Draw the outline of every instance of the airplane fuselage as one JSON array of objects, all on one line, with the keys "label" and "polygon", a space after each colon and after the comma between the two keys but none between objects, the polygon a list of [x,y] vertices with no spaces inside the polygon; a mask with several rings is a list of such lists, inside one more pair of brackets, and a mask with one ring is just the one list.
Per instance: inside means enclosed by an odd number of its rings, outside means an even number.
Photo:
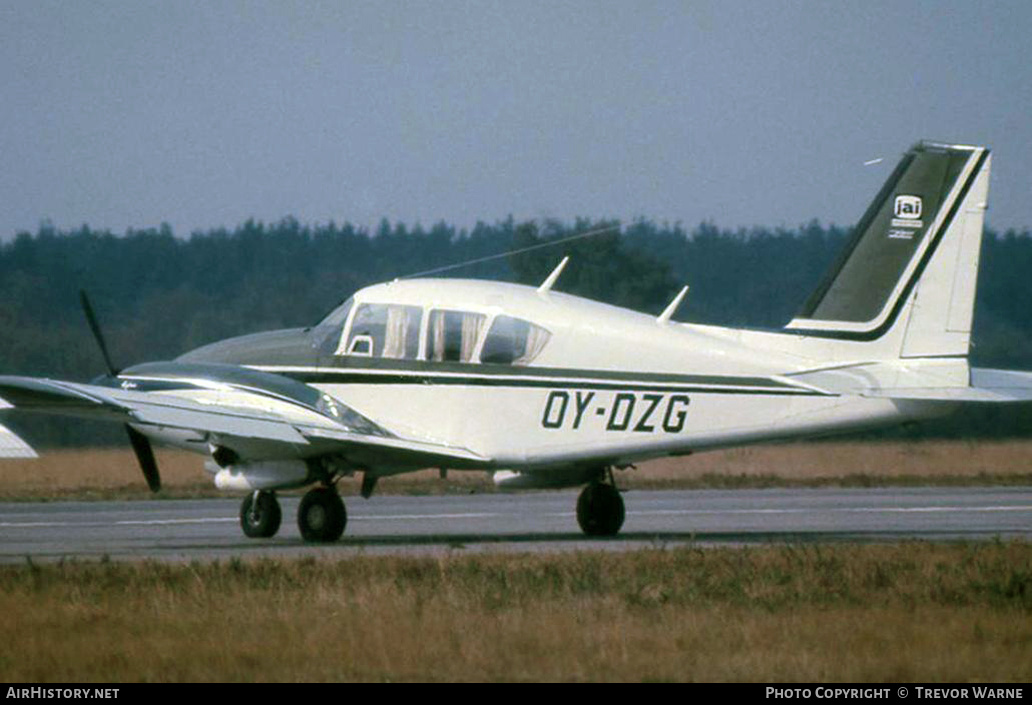
[{"label": "airplane fuselage", "polygon": [[[299,381],[329,395],[368,418],[377,419],[406,436],[467,449],[490,460],[481,467],[542,471],[578,465],[623,465],[638,460],[738,444],[854,430],[942,413],[943,407],[831,393],[792,379],[792,373],[813,368],[816,362],[801,351],[814,348],[797,334],[744,331],[657,321],[655,317],[568,295],[507,283],[458,280],[412,280],[374,286],[358,292],[334,330],[320,328],[279,331],[215,343],[187,354],[179,360],[241,365]],[[358,338],[360,312],[380,306],[408,310],[413,320],[411,345],[384,357],[389,340],[355,354],[347,345]],[[504,317],[528,322],[548,335],[532,362],[487,362],[488,335],[495,321]],[[433,360],[431,325],[437,311],[455,312],[478,322],[467,360]]]}]

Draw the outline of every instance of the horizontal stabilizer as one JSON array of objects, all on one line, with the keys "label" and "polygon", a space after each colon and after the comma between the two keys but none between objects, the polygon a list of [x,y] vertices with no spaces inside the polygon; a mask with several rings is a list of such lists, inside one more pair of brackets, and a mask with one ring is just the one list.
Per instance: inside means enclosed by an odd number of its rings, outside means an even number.
[{"label": "horizontal stabilizer", "polygon": [[1015,371],[980,369],[969,369],[965,359],[947,359],[943,360],[906,360],[866,363],[797,373],[787,376],[795,382],[806,384],[827,393],[902,400],[985,403],[1008,403],[1032,401],[1032,373]]},{"label": "horizontal stabilizer", "polygon": [[971,372],[971,381],[972,387],[987,391],[1002,397],[1001,401],[1023,402],[1032,401],[1032,372],[973,368]]}]

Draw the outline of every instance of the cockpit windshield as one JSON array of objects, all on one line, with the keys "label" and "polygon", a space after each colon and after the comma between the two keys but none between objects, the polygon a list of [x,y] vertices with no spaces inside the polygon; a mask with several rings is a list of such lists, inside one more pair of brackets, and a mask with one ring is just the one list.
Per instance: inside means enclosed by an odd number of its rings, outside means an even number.
[{"label": "cockpit windshield", "polygon": [[332,311],[313,328],[311,341],[320,352],[329,355],[336,353],[341,341],[342,330],[354,303],[353,297],[348,299]]}]

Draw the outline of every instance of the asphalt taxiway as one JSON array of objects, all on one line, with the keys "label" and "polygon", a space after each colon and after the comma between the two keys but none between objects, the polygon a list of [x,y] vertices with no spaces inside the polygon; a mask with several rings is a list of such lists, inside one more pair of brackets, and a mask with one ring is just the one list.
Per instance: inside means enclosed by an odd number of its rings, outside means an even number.
[{"label": "asphalt taxiway", "polygon": [[574,515],[577,491],[407,497],[345,498],[349,515],[345,536],[335,544],[313,545],[302,542],[295,520],[298,497],[282,497],[283,524],[277,537],[256,541],[242,536],[238,517],[239,499],[177,500],[109,502],[0,503],[0,562],[49,561],[65,559],[146,559],[180,561],[276,556],[340,556],[383,553],[424,553],[477,550],[508,551],[615,550],[683,544],[718,545],[852,541],[1032,539],[1032,487],[955,488],[803,489],[661,491],[628,491],[624,495],[628,515],[620,536],[602,541],[581,535]]}]

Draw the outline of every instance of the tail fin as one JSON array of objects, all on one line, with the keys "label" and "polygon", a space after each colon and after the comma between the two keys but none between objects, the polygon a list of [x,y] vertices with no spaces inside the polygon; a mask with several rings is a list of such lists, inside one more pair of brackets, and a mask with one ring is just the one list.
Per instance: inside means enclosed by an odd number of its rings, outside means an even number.
[{"label": "tail fin", "polygon": [[787,329],[809,335],[878,343],[879,353],[889,357],[966,356],[969,349],[979,254],[988,190],[990,159],[988,148],[921,142],[906,153],[856,227],[855,234],[842,255]]}]

